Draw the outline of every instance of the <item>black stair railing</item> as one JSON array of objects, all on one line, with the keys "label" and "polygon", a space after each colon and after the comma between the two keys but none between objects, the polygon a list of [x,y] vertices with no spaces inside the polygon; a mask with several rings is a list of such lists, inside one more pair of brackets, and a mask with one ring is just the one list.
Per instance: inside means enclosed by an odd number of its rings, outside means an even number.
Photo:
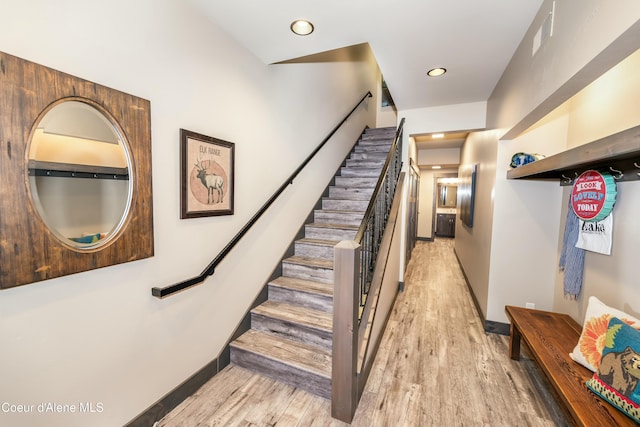
[{"label": "black stair railing", "polygon": [[286,180],[232,239],[220,252],[202,272],[200,275],[172,285],[164,287],[152,287],[152,295],[159,298],[163,298],[199,284],[203,282],[207,277],[213,275],[217,266],[232,250],[243,237],[268,209],[284,191],[294,180],[305,167],[326,144],[337,131],[366,99],[372,97],[371,91],[364,95],[347,115],[343,118],[314,150],[303,162]]},{"label": "black stair railing", "polygon": [[354,240],[361,245],[361,258],[359,292],[359,298],[360,308],[364,307],[369,290],[377,256],[389,214],[402,164],[402,146],[403,128],[405,119],[403,118],[398,126],[395,137],[377,183],[371,200],[368,206],[361,224]]}]

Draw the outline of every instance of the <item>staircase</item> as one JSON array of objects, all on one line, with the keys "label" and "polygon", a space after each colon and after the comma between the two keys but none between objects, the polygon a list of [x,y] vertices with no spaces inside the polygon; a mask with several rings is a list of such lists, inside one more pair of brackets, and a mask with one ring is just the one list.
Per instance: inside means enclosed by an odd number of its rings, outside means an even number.
[{"label": "staircase", "polygon": [[231,363],[246,368],[328,399],[331,399],[331,365],[333,290],[333,248],[339,241],[354,238],[361,222],[395,135],[396,128],[366,129],[335,179],[335,184],[329,188],[329,196],[322,199],[322,208],[314,212],[314,221],[305,225],[304,238],[294,242],[294,255],[282,261],[282,276],[268,283],[268,300],[251,311],[251,329],[230,344]]}]

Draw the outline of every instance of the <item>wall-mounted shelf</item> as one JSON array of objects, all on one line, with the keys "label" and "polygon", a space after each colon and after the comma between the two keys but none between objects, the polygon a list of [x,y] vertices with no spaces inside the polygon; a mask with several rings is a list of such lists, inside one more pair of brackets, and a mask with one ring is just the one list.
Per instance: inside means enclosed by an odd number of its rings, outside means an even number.
[{"label": "wall-mounted shelf", "polygon": [[571,185],[575,178],[588,169],[595,169],[605,171],[610,171],[617,181],[640,180],[640,125],[629,129],[539,160],[508,171],[506,179],[552,179],[560,181],[560,185]]},{"label": "wall-mounted shelf", "polygon": [[129,175],[128,168],[123,168],[102,166],[49,162],[33,160],[29,160],[28,164],[29,176],[36,176],[58,177],[75,178],[104,179],[115,180],[129,180]]}]

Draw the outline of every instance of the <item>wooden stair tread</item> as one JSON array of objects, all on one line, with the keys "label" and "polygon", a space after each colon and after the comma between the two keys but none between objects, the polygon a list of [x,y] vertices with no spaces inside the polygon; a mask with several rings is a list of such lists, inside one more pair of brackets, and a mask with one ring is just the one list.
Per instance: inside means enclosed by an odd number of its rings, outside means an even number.
[{"label": "wooden stair tread", "polygon": [[323,197],[323,200],[345,201],[360,202],[365,202],[368,200],[364,199],[359,199],[347,198],[340,196],[333,195],[331,196]]},{"label": "wooden stair tread", "polygon": [[342,168],[339,176],[344,177],[355,177],[374,178],[379,177],[382,168],[378,167],[358,166],[350,165],[352,166]]},{"label": "wooden stair tread", "polygon": [[371,196],[361,195],[358,196],[360,197],[352,197],[354,196],[348,197],[343,197],[338,195],[333,195],[328,199],[341,201],[362,202],[367,202],[370,200]]},{"label": "wooden stair tread", "polygon": [[331,229],[354,230],[358,231],[359,227],[360,226],[346,224],[330,223],[320,223],[313,222],[306,225],[310,227],[322,228]]},{"label": "wooden stair tread", "polygon": [[374,190],[375,189],[371,186],[357,186],[337,185],[333,185],[332,188],[338,190],[350,190],[354,192],[370,192]]},{"label": "wooden stair tread", "polygon": [[381,169],[385,162],[385,159],[381,158],[375,158],[371,159],[347,159],[348,165],[354,166],[362,166],[364,167],[368,165],[369,167]]},{"label": "wooden stair tread", "polygon": [[361,137],[358,142],[377,142],[382,143],[391,144],[395,135],[390,134],[378,133],[376,134],[366,134]]},{"label": "wooden stair tread", "polygon": [[332,332],[333,317],[331,313],[321,311],[294,305],[268,300],[251,310],[252,313],[292,323],[304,325],[315,329]]},{"label": "wooden stair tread", "polygon": [[314,293],[327,296],[333,296],[333,286],[325,283],[303,279],[281,276],[268,283],[272,286],[275,286],[283,288],[297,290],[303,292]]},{"label": "wooden stair tread", "polygon": [[348,215],[353,214],[363,214],[366,212],[362,210],[347,210],[327,209],[319,209],[315,211],[318,212],[332,214],[344,214]]},{"label": "wooden stair tread", "polygon": [[318,239],[312,238],[302,238],[295,241],[297,242],[304,243],[312,245],[327,246],[334,246],[340,242],[337,240]]},{"label": "wooden stair tread", "polygon": [[[344,167],[344,169],[348,169],[350,173],[351,172],[369,172],[376,173],[379,175],[381,170],[381,166],[364,166],[356,164]],[[345,177],[351,177],[355,175],[353,175],[339,175]],[[367,177],[371,178],[376,176],[361,176],[363,177]]]},{"label": "wooden stair tread", "polygon": [[294,255],[294,256],[285,259],[284,262],[289,262],[287,263],[313,267],[333,269],[333,260],[329,260],[317,258],[314,258],[303,256]]},{"label": "wooden stair tread", "polygon": [[331,378],[331,370],[332,364],[330,352],[321,348],[254,330],[249,330],[231,343],[231,346],[241,350],[257,354],[272,360],[285,363],[298,369],[329,379]]},{"label": "wooden stair tread", "polygon": [[367,153],[367,154],[372,153],[381,153],[388,154],[390,150],[392,143],[390,143],[388,139],[386,140],[381,139],[378,143],[372,143],[371,139],[361,144],[357,144],[350,153],[350,155],[356,154]]}]

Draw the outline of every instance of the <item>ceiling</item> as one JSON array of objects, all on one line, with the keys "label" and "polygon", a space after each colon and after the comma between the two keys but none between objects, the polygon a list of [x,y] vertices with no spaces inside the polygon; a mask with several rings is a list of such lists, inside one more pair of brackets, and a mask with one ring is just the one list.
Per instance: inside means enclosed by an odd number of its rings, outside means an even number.
[{"label": "ceiling", "polygon": [[456,161],[452,161],[451,155],[444,155],[447,160],[443,160],[441,152],[428,150],[443,149],[459,149],[465,141],[469,133],[466,131],[452,132],[421,134],[415,134],[411,136],[415,142],[415,146],[419,153],[416,160],[420,169],[440,169],[445,170],[452,169],[456,169],[460,162],[459,154]]},{"label": "ceiling", "polygon": [[[290,0],[261,1],[251,0],[189,0],[199,9],[266,64],[275,63],[355,45],[368,44],[373,52],[398,110],[402,110],[483,101],[487,100],[541,5],[543,0],[467,0],[445,1],[423,0],[401,0],[394,2],[378,0],[324,0],[320,1]],[[309,36],[296,36],[289,29],[291,22],[301,18],[311,20],[316,30]],[[433,67],[445,67],[448,71],[444,76],[433,78],[426,77],[426,72]]]},{"label": "ceiling", "polygon": [[462,146],[469,132],[463,131],[465,132],[448,132],[439,134],[424,134],[412,135],[413,138],[416,145],[416,149],[420,150],[438,148],[442,149],[449,148],[458,148]]}]

